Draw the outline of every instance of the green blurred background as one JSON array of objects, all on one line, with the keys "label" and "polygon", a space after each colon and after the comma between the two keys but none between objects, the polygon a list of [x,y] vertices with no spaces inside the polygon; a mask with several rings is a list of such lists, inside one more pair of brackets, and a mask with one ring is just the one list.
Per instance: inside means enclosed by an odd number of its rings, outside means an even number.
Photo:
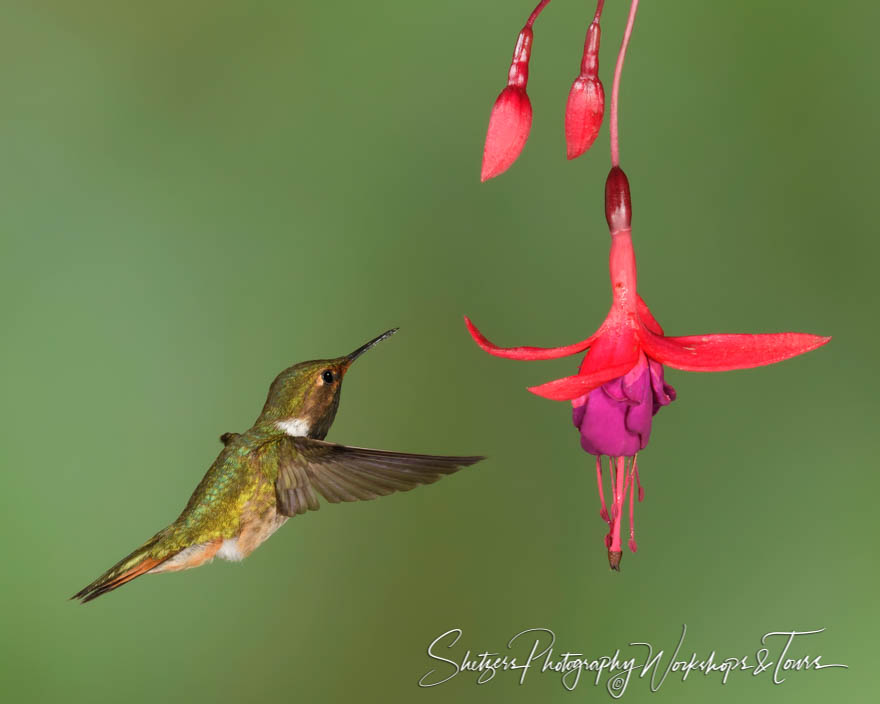
[{"label": "green blurred background", "polygon": [[[687,623],[686,653],[753,654],[767,630],[829,629],[796,649],[851,668],[802,673],[775,687],[767,676],[671,678],[652,696],[644,679],[631,682],[626,701],[868,701],[875,692],[877,367],[875,198],[878,106],[875,35],[880,10],[863,2],[643,2],[624,75],[621,110],[622,157],[633,187],[641,291],[670,334],[795,330],[835,335],[831,346],[776,367],[714,375],[668,372],[680,399],[661,413],[640,463],[647,496],[636,515],[639,555],[625,554],[620,575],[608,571],[590,457],[581,452],[567,406],[536,398],[525,387],[571,373],[578,360],[523,364],[493,359],[476,349],[461,323],[466,312],[499,344],[556,345],[583,339],[601,322],[609,303],[602,187],[608,164],[606,127],[592,152],[571,164],[564,159],[563,105],[578,64],[592,2],[554,2],[538,23],[529,90],[536,115],[531,138],[514,169],[488,185],[477,182],[486,122],[530,2],[506,0],[371,3],[4,1],[0,38],[0,284],[2,288],[3,502],[0,672],[5,701],[172,701],[554,702],[608,696],[585,681],[571,694],[552,676],[532,677],[521,687],[509,673],[482,687],[468,674],[433,689],[419,689],[429,641],[452,627],[464,629],[459,650],[503,650],[508,638],[527,627],[552,627],[562,648],[600,655],[639,639],[670,651]],[[411,451],[488,454],[491,459],[434,486],[372,502],[333,506],[292,522],[245,562],[144,579],[83,608],[65,599],[176,516],[219,449],[218,434],[250,426],[277,371],[302,359],[339,355],[395,324],[402,332],[363,358],[348,378],[331,440]],[[601,68],[608,87],[627,4],[608,1]]]}]

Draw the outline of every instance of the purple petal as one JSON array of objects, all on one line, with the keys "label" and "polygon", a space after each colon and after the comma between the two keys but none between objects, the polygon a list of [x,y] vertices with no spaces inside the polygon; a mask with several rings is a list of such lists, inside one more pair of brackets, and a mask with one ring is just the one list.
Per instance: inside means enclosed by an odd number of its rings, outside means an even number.
[{"label": "purple petal", "polygon": [[653,415],[663,406],[675,400],[675,390],[664,382],[662,365],[642,354],[636,366],[624,376],[611,380],[589,394],[582,404],[574,407],[572,418],[575,425],[580,430],[582,447],[586,452],[597,455],[619,456],[632,456],[645,447],[650,439]]}]

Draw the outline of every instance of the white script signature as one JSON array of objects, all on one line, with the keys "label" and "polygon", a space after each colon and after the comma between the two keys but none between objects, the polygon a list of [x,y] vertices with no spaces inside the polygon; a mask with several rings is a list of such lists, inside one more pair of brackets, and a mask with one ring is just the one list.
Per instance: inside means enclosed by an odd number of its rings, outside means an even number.
[{"label": "white script signature", "polygon": [[476,653],[469,649],[462,655],[453,658],[449,651],[459,643],[463,633],[460,628],[453,628],[435,638],[427,648],[428,657],[439,663],[423,675],[417,684],[422,687],[434,687],[448,682],[460,674],[474,673],[477,685],[491,682],[500,673],[512,672],[522,686],[530,672],[557,675],[567,690],[575,690],[584,675],[595,687],[603,684],[612,698],[621,698],[626,691],[634,674],[640,679],[648,678],[651,692],[658,691],[672,672],[684,682],[691,675],[715,676],[725,685],[732,673],[768,676],[774,685],[780,685],[794,673],[832,668],[848,668],[843,664],[823,663],[821,655],[803,652],[808,642],[813,644],[824,628],[807,631],[769,631],[760,638],[761,647],[753,653],[742,655],[720,655],[714,650],[703,655],[682,651],[688,627],[684,624],[678,644],[670,655],[646,642],[631,642],[627,646],[634,654],[623,655],[618,647],[613,654],[593,655],[556,648],[556,634],[549,628],[531,628],[519,632],[508,641],[505,654],[486,650]]}]

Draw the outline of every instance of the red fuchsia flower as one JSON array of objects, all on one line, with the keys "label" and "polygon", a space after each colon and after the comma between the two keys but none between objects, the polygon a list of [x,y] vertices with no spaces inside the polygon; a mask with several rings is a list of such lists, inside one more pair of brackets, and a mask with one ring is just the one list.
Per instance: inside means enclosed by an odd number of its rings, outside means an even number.
[{"label": "red fuchsia flower", "polygon": [[[550,0],[541,0],[530,15],[517,40],[509,71],[507,87],[501,92],[493,105],[485,142],[481,172],[481,182],[491,179],[507,170],[519,156],[528,138],[532,122],[532,107],[526,91],[529,72],[534,23]],[[568,159],[573,159],[586,151],[593,143],[601,126],[604,110],[604,90],[598,76],[599,22],[604,0],[599,0],[594,18],[587,31],[580,73],[570,91],[565,114],[565,129]]]},{"label": "red fuchsia flower", "polygon": [[[490,342],[466,316],[465,320],[471,336],[483,350],[497,357],[520,360],[547,360],[587,352],[577,374],[529,388],[532,393],[552,400],[573,402],[573,422],[580,432],[582,449],[596,456],[597,478],[602,506],[600,514],[610,527],[606,540],[611,568],[618,570],[622,554],[620,531],[625,498],[629,494],[630,531],[629,548],[636,552],[633,518],[633,496],[637,488],[639,502],[643,499],[636,457],[649,441],[653,414],[676,398],[675,390],[664,381],[663,367],[702,372],[737,370],[772,364],[812,350],[828,342],[830,338],[798,333],[760,334],[715,334],[668,338],[637,291],[636,266],[631,234],[631,204],[627,177],[619,167],[613,167],[606,182],[606,217],[611,233],[610,272],[613,304],[604,322],[592,336],[572,345],[554,348],[523,347],[501,348]],[[612,506],[610,514],[606,508],[602,483],[602,456],[609,457],[612,485]]]},{"label": "red fuchsia flower", "polygon": [[[497,357],[520,360],[541,360],[554,359],[586,352],[577,374],[529,388],[531,392],[552,400],[573,402],[573,423],[579,430],[582,449],[596,456],[596,471],[601,506],[600,515],[610,527],[605,539],[610,567],[618,571],[622,556],[621,527],[625,501],[629,496],[630,551],[637,551],[634,533],[634,497],[644,498],[636,457],[649,441],[653,416],[676,398],[675,390],[664,381],[664,366],[689,371],[724,371],[769,365],[812,350],[827,343],[831,338],[799,333],[757,334],[715,334],[680,337],[667,337],[637,290],[636,266],[631,234],[631,198],[628,180],[620,168],[617,111],[621,71],[639,0],[633,0],[614,74],[610,123],[612,167],[605,186],[605,212],[611,236],[610,267],[612,306],[600,328],[587,339],[571,345],[554,348],[523,347],[501,348],[492,343],[465,317],[471,336],[483,350]],[[611,480],[611,512],[606,507],[602,475],[602,457],[607,455]]]}]

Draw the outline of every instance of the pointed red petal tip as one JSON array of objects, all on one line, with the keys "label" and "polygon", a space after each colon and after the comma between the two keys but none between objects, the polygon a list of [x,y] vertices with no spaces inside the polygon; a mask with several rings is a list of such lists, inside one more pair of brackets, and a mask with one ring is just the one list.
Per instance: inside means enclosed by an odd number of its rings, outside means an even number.
[{"label": "pointed red petal tip", "polygon": [[566,106],[565,119],[565,131],[567,151],[567,158],[571,160],[577,158],[588,150],[595,141],[602,124],[604,113],[604,91],[601,81],[597,78],[579,76],[574,82],[571,88]]},{"label": "pointed red petal tip", "polygon": [[547,348],[523,346],[506,348],[499,347],[490,342],[471,321],[466,315],[464,319],[469,332],[476,343],[486,352],[498,357],[526,361],[555,359],[580,353],[586,350],[594,341],[595,335],[583,341],[567,346],[552,348]]},{"label": "pointed red petal tip", "polygon": [[598,58],[600,30],[598,21],[594,20],[588,28],[585,42],[580,74],[573,84],[567,102],[565,116],[565,129],[567,149],[567,156],[569,160],[576,158],[588,150],[595,140],[603,121],[605,99],[603,86],[598,77]]},{"label": "pointed red petal tip", "polygon": [[528,137],[532,121],[532,108],[524,87],[519,87],[508,85],[497,98],[492,110],[485,143],[480,181],[484,182],[499,175],[508,169],[518,157]]},{"label": "pointed red petal tip", "polygon": [[610,171],[606,180],[605,191],[605,212],[610,231],[614,233],[631,227],[631,220],[632,214],[630,189],[627,177],[620,167],[615,166]]},{"label": "pointed red petal tip", "polygon": [[802,333],[753,334],[722,334],[676,337],[660,337],[649,332],[641,337],[645,351],[649,356],[667,366],[687,371],[717,372],[751,368],[777,363],[813,350],[828,343],[832,338]]}]

